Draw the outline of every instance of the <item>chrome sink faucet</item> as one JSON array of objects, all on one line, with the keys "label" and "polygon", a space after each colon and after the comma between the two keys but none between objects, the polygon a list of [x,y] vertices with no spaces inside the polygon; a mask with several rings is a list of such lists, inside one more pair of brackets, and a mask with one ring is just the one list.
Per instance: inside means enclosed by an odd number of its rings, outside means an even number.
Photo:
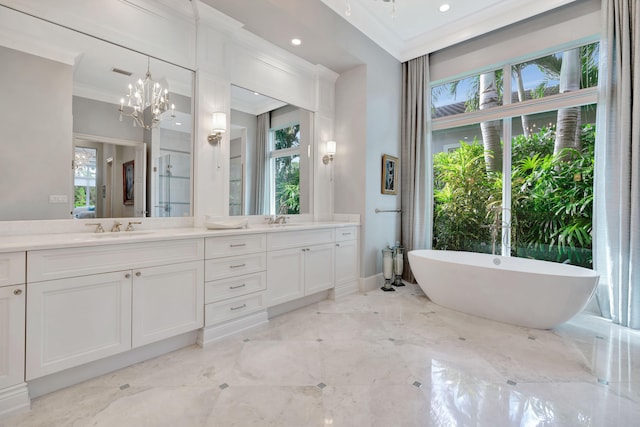
[{"label": "chrome sink faucet", "polygon": [[96,226],[95,233],[104,233],[105,230],[104,229],[101,223],[88,223],[84,225],[87,226]]},{"label": "chrome sink faucet", "polygon": [[286,224],[287,217],[283,215],[275,216],[277,215],[271,215],[273,216],[265,217],[266,222],[270,225],[279,224]]},{"label": "chrome sink faucet", "polygon": [[127,226],[125,230],[126,231],[134,231],[134,229],[133,225],[136,224],[142,224],[142,222],[140,221],[130,221]]},{"label": "chrome sink faucet", "polygon": [[274,219],[274,224],[285,224],[286,222],[287,217],[286,217],[283,215],[276,217],[275,221]]}]

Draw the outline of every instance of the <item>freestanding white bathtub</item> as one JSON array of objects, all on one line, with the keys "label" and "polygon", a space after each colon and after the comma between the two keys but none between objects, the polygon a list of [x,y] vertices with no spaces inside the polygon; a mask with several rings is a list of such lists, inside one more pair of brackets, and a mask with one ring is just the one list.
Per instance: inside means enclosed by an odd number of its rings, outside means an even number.
[{"label": "freestanding white bathtub", "polygon": [[531,328],[549,329],[568,320],[583,309],[595,291],[599,277],[595,271],[580,267],[544,261],[477,253],[433,250],[416,250],[408,252],[409,262],[413,273],[421,289],[434,303],[455,310],[493,320]]}]

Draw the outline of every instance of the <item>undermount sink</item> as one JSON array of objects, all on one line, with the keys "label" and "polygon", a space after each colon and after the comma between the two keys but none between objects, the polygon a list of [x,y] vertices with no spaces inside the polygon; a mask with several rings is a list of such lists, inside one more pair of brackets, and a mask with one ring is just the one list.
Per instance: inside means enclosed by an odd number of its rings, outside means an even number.
[{"label": "undermount sink", "polygon": [[130,231],[112,232],[96,233],[89,235],[93,238],[97,238],[101,239],[106,238],[118,238],[135,237],[152,234],[155,232],[151,230],[141,230],[139,231]]}]

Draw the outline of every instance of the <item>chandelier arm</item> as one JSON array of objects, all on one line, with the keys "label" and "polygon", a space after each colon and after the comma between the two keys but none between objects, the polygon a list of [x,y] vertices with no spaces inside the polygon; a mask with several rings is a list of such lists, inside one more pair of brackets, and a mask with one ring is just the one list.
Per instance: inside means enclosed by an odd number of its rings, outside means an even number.
[{"label": "chandelier arm", "polygon": [[[161,115],[171,108],[170,121],[175,117],[175,106],[169,104],[169,92],[167,88],[163,88],[161,84],[153,80],[150,70],[150,57],[148,57],[148,66],[144,81],[140,78],[133,84],[128,84],[128,93],[121,100],[119,111],[121,121],[123,115],[130,116],[133,120],[134,126],[138,125],[147,130],[157,127],[163,119]],[[144,118],[144,111],[150,108],[151,118],[151,124],[146,124]],[[127,101],[126,107],[131,109],[131,112],[125,111],[125,97]]]}]

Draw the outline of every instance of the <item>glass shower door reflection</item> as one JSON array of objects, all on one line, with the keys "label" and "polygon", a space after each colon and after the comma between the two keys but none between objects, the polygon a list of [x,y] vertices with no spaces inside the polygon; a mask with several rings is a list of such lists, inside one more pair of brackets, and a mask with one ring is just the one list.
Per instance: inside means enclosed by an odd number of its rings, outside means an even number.
[{"label": "glass shower door reflection", "polygon": [[159,171],[156,202],[154,206],[154,216],[161,217],[178,217],[190,215],[190,158],[188,155],[179,153],[163,154],[158,159],[158,171]]}]

